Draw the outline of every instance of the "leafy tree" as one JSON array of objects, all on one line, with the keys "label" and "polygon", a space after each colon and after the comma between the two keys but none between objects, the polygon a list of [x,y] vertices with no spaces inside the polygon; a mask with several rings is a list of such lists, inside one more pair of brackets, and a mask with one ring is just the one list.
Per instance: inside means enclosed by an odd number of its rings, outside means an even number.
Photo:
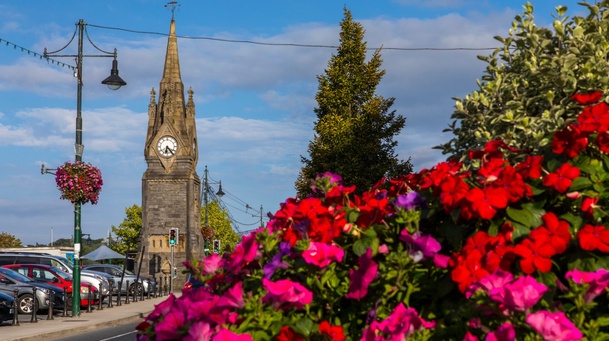
[{"label": "leafy tree", "polygon": [[126,216],[122,223],[118,227],[112,226],[112,231],[118,238],[117,243],[111,244],[111,248],[120,253],[124,253],[128,250],[136,250],[139,243],[139,238],[142,227],[142,210],[141,206],[135,204],[125,209]]},{"label": "leafy tree", "polygon": [[363,40],[365,31],[360,23],[354,22],[350,11],[345,8],[343,21],[341,23],[340,44],[335,55],[331,57],[324,75],[317,76],[319,84],[316,99],[319,107],[314,110],[317,116],[314,139],[308,145],[309,158],[301,156],[303,167],[296,183],[296,189],[301,197],[309,194],[311,181],[316,175],[328,171],[341,175],[346,183],[357,185],[358,193],[368,189],[384,176],[395,177],[400,174],[410,173],[412,167],[410,162],[398,160],[394,150],[398,143],[392,139],[404,128],[405,118],[390,110],[395,98],[384,98],[376,93],[376,88],[386,71],[380,69],[382,61],[379,49],[375,51],[370,60],[366,63],[366,44]]},{"label": "leafy tree", "polygon": [[0,248],[10,248],[23,247],[21,240],[10,234],[6,232],[2,232],[1,234],[0,232]]},{"label": "leafy tree", "polygon": [[482,148],[488,141],[500,139],[512,147],[535,153],[539,148],[548,144],[551,137],[548,133],[563,127],[566,122],[574,122],[581,109],[571,99],[572,94],[609,90],[609,34],[609,1],[605,0],[595,5],[587,3],[579,3],[588,8],[589,14],[585,17],[575,16],[571,18],[565,15],[568,7],[558,5],[552,28],[539,27],[534,23],[533,6],[528,2],[524,7],[524,13],[515,17],[507,37],[495,37],[502,45],[489,56],[478,58],[487,63],[485,72],[478,84],[478,89],[462,99],[457,98],[452,123],[447,130],[455,135],[448,143],[435,147],[451,157],[463,159],[469,150]]},{"label": "leafy tree", "polygon": [[[211,240],[216,239],[220,240],[221,248],[221,253],[232,251],[241,238],[234,230],[232,226],[226,210],[220,206],[217,200],[211,200],[207,205],[209,210],[208,213],[208,226],[205,226],[205,206],[201,207],[201,227],[204,238]],[[212,249],[211,244],[207,248]]]}]

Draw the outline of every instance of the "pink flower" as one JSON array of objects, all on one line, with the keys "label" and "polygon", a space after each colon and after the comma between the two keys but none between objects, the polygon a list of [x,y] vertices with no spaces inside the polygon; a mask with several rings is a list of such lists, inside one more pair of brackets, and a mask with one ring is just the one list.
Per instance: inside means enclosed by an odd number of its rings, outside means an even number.
[{"label": "pink flower", "polygon": [[218,306],[226,307],[231,308],[242,308],[246,305],[243,299],[243,291],[242,287],[244,282],[238,282],[231,288],[227,290],[224,294],[218,301]]},{"label": "pink flower", "polygon": [[147,321],[155,321],[166,314],[170,311],[173,305],[176,300],[176,296],[172,293],[170,293],[167,299],[164,301],[156,305],[153,311],[146,318]]},{"label": "pink flower", "polygon": [[185,312],[178,309],[174,308],[164,315],[155,328],[155,332],[157,340],[167,340],[182,339],[179,331],[181,327],[185,325],[187,320]]},{"label": "pink flower", "polygon": [[213,337],[212,341],[253,341],[253,339],[251,335],[247,334],[236,334],[233,332],[227,329],[223,328],[221,328],[219,332]]},{"label": "pink flower", "polygon": [[475,291],[480,289],[489,295],[495,290],[499,290],[509,283],[513,281],[514,279],[513,275],[509,272],[498,269],[493,273],[485,276],[476,282],[475,282],[468,287],[465,293],[467,299],[472,296]]},{"label": "pink flower", "polygon": [[359,266],[358,270],[350,270],[350,282],[349,291],[346,297],[351,299],[355,299],[359,300],[367,295],[369,285],[373,281],[377,274],[378,266],[372,259],[372,249],[368,248],[366,252],[359,257]]},{"label": "pink flower", "polygon": [[272,302],[276,308],[283,307],[295,307],[298,309],[302,309],[304,305],[311,303],[313,296],[312,292],[307,289],[299,283],[286,279],[275,282],[272,282],[263,277],[262,283],[268,292],[264,299],[267,302]]},{"label": "pink flower", "polygon": [[572,341],[581,340],[583,336],[580,330],[567,318],[563,312],[551,313],[543,310],[526,316],[526,322],[530,325],[547,341]]},{"label": "pink flower", "polygon": [[604,269],[600,269],[595,272],[585,272],[575,269],[566,273],[565,277],[572,280],[578,284],[589,284],[588,290],[584,296],[585,301],[588,303],[595,299],[599,295],[604,292],[609,285],[609,271]]},{"label": "pink flower", "polygon": [[208,275],[213,274],[219,269],[223,266],[221,266],[222,257],[216,253],[212,253],[212,254],[204,258],[203,263],[202,271],[204,275]]},{"label": "pink flower", "polygon": [[232,262],[231,265],[234,270],[238,270],[242,268],[247,264],[251,262],[257,258],[259,253],[258,249],[259,245],[256,241],[256,232],[254,231],[248,236],[244,236],[241,242],[235,248],[235,249],[231,255]]},{"label": "pink flower", "polygon": [[[414,332],[423,328],[429,329],[435,327],[435,321],[428,322],[419,317],[418,314],[414,308],[410,308],[406,309],[403,303],[399,303],[391,314],[391,315],[381,322],[373,321],[368,328],[364,331],[361,341],[392,340],[405,340]],[[385,337],[379,337],[379,333],[383,334]]]},{"label": "pink flower", "polygon": [[184,337],[183,341],[211,341],[212,336],[213,332],[209,323],[202,321],[197,321],[192,324],[188,329],[188,334]]},{"label": "pink flower", "polygon": [[494,289],[490,294],[491,299],[504,305],[506,308],[514,310],[525,311],[534,306],[548,289],[545,285],[538,283],[533,277],[526,275],[528,276],[523,276],[510,283],[505,284],[503,287]]},{"label": "pink flower", "polygon": [[443,255],[438,253],[434,255],[433,261],[435,266],[439,268],[445,269],[447,268],[451,258],[449,257],[451,256]]},{"label": "pink flower", "polygon": [[336,245],[332,244],[328,244],[320,242],[310,242],[309,248],[302,253],[302,256],[305,261],[310,264],[313,264],[321,268],[325,267],[334,261],[341,262],[344,256],[344,252],[342,248]]},{"label": "pink flower", "polygon": [[495,332],[491,332],[486,336],[485,341],[514,341],[516,337],[516,333],[514,328],[512,324],[508,322],[503,323]]},{"label": "pink flower", "polygon": [[464,337],[463,341],[479,341],[478,337],[472,334],[468,331]]}]

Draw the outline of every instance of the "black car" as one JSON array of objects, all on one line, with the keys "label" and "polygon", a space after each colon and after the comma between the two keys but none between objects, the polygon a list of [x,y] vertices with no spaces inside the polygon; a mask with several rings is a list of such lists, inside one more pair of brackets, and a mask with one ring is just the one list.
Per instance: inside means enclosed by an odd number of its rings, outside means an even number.
[{"label": "black car", "polygon": [[[32,310],[36,307],[41,310],[45,310],[49,308],[50,298],[50,293],[53,292],[53,309],[59,309],[63,308],[63,289],[61,289],[49,284],[41,283],[35,281],[29,277],[24,276],[12,270],[6,268],[0,267],[0,291],[10,295],[14,295],[14,290],[18,290],[18,310],[20,314],[31,314]],[[36,286],[36,302],[34,301],[33,290]]]},{"label": "black car", "polygon": [[5,321],[12,320],[14,315],[14,297],[5,293],[1,292],[0,293],[0,321]]}]

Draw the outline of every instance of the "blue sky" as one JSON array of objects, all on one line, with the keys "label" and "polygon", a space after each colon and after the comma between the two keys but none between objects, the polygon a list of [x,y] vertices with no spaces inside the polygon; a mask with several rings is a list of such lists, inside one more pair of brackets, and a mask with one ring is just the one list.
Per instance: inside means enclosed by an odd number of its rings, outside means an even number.
[{"label": "blue sky", "polygon": [[[141,203],[141,178],[146,166],[143,153],[151,88],[159,89],[167,38],[156,33],[168,34],[171,14],[163,1],[140,0],[0,2],[0,123],[0,230],[14,235],[25,244],[48,243],[51,238],[70,238],[73,232],[73,211],[71,203],[61,200],[52,175],[40,175],[41,163],[53,168],[73,158],[77,82],[69,68],[51,64],[3,41],[7,41],[38,53],[60,49],[67,44],[79,19],[84,19],[91,42],[107,52],[117,48],[120,75],[129,85],[113,93],[100,83],[111,69],[111,58],[83,58],[83,159],[101,168],[105,182],[98,205],[84,205],[81,228],[93,238],[106,237],[110,226],[122,223],[125,207]],[[261,45],[204,39],[178,39],[183,84],[194,90],[200,151],[198,173],[202,177],[207,164],[212,182],[221,181],[227,195],[222,199],[242,232],[256,227],[260,210],[275,212],[282,201],[295,195],[294,183],[313,133],[317,76],[322,74],[335,49]],[[175,13],[177,34],[183,36],[269,43],[337,45],[344,5],[351,10],[354,19],[364,25],[368,47],[403,48],[485,48],[498,46],[492,36],[506,36],[515,15],[522,13],[523,1],[441,0],[413,0],[205,1],[183,0]],[[455,97],[461,97],[473,91],[485,65],[475,57],[491,51],[407,51],[382,50],[386,74],[378,88],[378,94],[396,99],[393,109],[408,119],[396,147],[401,159],[411,158],[416,170],[431,166],[444,158],[431,148],[451,138],[440,132],[449,124]],[[586,13],[574,0],[533,1],[538,26],[550,25],[556,4],[569,5],[569,15]],[[85,38],[83,45],[84,54],[99,54]],[[78,46],[76,40],[61,53],[74,54]],[[74,58],[54,58],[74,66]]]}]

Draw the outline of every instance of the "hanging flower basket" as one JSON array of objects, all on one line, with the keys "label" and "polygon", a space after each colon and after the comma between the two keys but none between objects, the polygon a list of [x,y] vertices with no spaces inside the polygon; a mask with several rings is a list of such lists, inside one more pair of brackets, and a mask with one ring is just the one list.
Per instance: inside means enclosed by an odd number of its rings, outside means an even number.
[{"label": "hanging flower basket", "polygon": [[79,161],[72,163],[69,161],[57,168],[56,175],[56,182],[58,187],[61,192],[61,199],[68,200],[74,204],[78,203],[83,204],[89,202],[92,204],[97,204],[103,182],[100,170],[92,165]]}]

